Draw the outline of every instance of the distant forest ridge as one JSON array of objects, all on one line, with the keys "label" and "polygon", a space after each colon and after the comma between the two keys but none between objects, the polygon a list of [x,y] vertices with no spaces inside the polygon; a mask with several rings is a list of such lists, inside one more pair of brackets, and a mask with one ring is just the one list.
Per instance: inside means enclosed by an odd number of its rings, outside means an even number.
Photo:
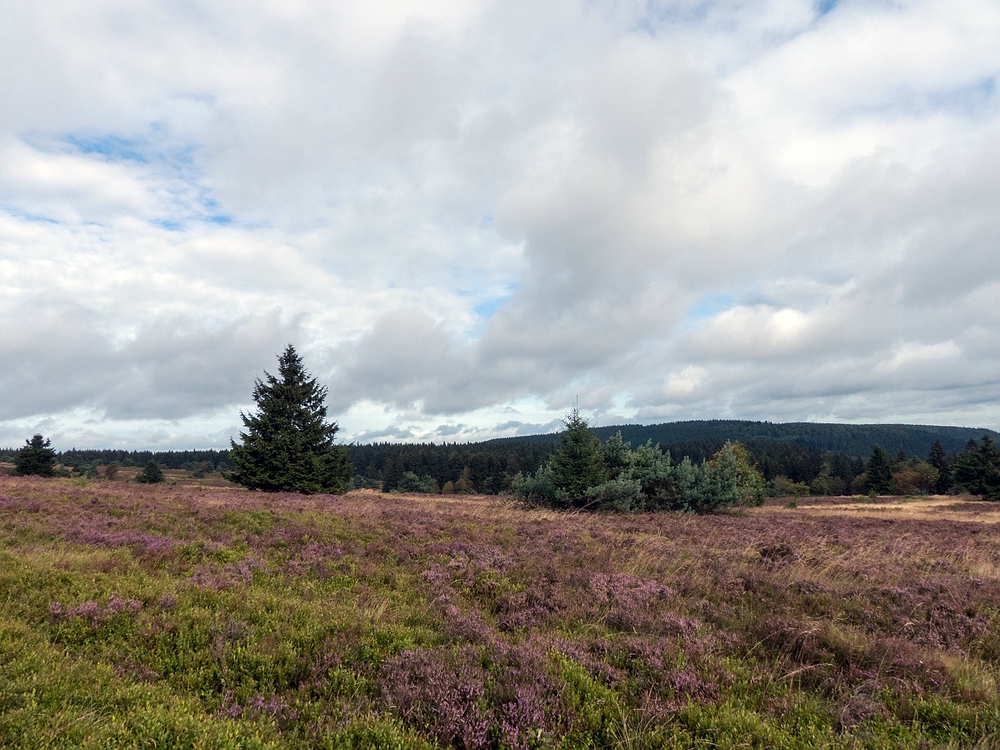
[{"label": "distant forest ridge", "polygon": [[[593,428],[595,433],[603,442],[620,431],[625,442],[631,442],[634,447],[649,441],[667,448],[674,445],[706,441],[722,443],[731,440],[745,443],[767,441],[793,444],[822,451],[838,452],[854,457],[867,457],[876,445],[893,454],[903,452],[909,456],[926,457],[937,439],[948,453],[958,453],[965,450],[970,440],[979,440],[985,433],[995,440],[1000,439],[1000,433],[989,429],[947,426],[888,424],[783,423],[736,420],[693,420],[649,425],[628,424]],[[559,432],[540,435],[497,439],[486,442],[525,441],[553,443],[559,439]]]},{"label": "distant forest ridge", "polygon": [[[830,452],[858,458],[867,457],[876,445],[895,455],[903,451],[907,456],[926,458],[937,439],[949,454],[964,452],[970,440],[979,440],[986,433],[1000,444],[1000,433],[989,429],[945,426],[886,424],[780,423],[737,420],[693,420],[649,425],[628,424],[593,428],[595,433],[603,442],[620,431],[624,440],[635,447],[649,441],[671,451],[676,458],[686,455],[699,459],[711,456],[726,440],[738,440],[756,448],[756,454],[771,453],[766,444],[806,447],[810,453]],[[432,444],[378,443],[349,446],[350,457],[358,473],[371,479],[382,478],[387,462],[422,455],[418,463],[426,463],[434,453],[434,462],[453,464],[459,471],[471,461],[480,463],[487,459],[494,471],[502,464],[508,473],[520,470],[533,471],[542,463],[561,433],[549,433],[496,439],[472,443]],[[202,470],[230,469],[228,450],[134,451],[116,449],[72,450],[57,453],[60,464],[73,467],[115,463],[122,466],[143,466],[153,458],[166,468]],[[0,449],[0,461],[14,461],[17,448]]]}]

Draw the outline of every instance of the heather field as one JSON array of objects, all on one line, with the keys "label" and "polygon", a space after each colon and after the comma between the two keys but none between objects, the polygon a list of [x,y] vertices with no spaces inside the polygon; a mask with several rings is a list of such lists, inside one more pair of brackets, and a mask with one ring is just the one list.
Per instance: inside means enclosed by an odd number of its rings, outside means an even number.
[{"label": "heather field", "polygon": [[480,497],[267,495],[226,488],[0,477],[0,744],[6,748],[90,747],[195,748],[639,748],[684,747],[803,748],[992,747],[1000,744],[1000,617],[1000,527],[996,505],[956,498],[778,503],[723,517],[563,515]]}]

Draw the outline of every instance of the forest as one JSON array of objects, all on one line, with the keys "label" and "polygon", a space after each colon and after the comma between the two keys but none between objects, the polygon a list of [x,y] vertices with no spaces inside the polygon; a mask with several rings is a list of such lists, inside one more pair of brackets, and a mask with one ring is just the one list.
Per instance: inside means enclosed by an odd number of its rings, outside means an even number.
[{"label": "forest", "polygon": [[[970,445],[986,435],[995,443],[1000,434],[989,430],[957,427],[910,425],[858,425],[710,420],[644,425],[627,425],[593,428],[593,432],[603,443],[620,433],[624,442],[636,449],[648,441],[677,460],[688,456],[695,464],[710,459],[728,441],[740,441],[767,482],[770,496],[867,493],[867,465],[876,446],[889,456],[900,494],[949,488],[940,478],[959,457],[967,454]],[[509,492],[517,474],[532,475],[548,461],[560,438],[560,432],[471,443],[390,443],[352,444],[345,447],[353,470],[352,487],[389,491],[499,494]],[[72,475],[94,474],[99,466],[143,467],[153,460],[164,468],[200,473],[233,470],[228,450],[132,451],[118,449],[80,450],[76,448],[55,453],[61,472]],[[935,444],[940,445],[936,479],[929,463]],[[0,450],[0,462],[13,462],[18,454],[16,449]]]}]

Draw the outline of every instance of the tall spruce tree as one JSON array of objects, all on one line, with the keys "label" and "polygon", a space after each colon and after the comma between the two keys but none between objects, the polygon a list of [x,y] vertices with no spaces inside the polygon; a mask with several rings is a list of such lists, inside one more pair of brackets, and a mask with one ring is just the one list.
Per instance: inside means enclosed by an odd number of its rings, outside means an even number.
[{"label": "tall spruce tree", "polygon": [[939,472],[933,487],[933,491],[938,494],[944,494],[952,487],[952,472],[947,455],[940,439],[937,439],[934,444],[929,455],[928,463]]},{"label": "tall spruce tree", "polygon": [[1000,450],[988,435],[984,433],[981,446],[974,441],[970,441],[968,450],[956,458],[954,476],[970,493],[982,495],[986,500],[1000,501]]},{"label": "tall spruce tree", "polygon": [[869,490],[879,495],[885,495],[890,493],[892,488],[893,472],[892,462],[887,452],[879,446],[875,446],[868,461],[867,474],[868,472],[867,482]]},{"label": "tall spruce tree", "polygon": [[15,468],[14,473],[18,475],[35,475],[47,477],[53,476],[55,471],[55,450],[50,447],[50,440],[46,439],[40,434],[35,434],[20,450],[15,460]]},{"label": "tall spruce tree", "polygon": [[578,410],[575,406],[563,422],[566,428],[549,463],[549,469],[553,486],[567,495],[569,506],[580,507],[586,503],[585,496],[586,490],[604,482],[607,477],[600,443]]},{"label": "tall spruce tree", "polygon": [[343,491],[352,474],[346,448],[333,443],[339,425],[327,422],[325,401],[327,389],[310,376],[293,346],[289,345],[279,359],[278,377],[266,373],[263,380],[256,379],[253,396],[258,408],[257,414],[240,414],[246,430],[240,434],[241,444],[231,441],[230,461],[237,469],[229,478],[245,487],[267,491],[292,491],[306,493]]}]

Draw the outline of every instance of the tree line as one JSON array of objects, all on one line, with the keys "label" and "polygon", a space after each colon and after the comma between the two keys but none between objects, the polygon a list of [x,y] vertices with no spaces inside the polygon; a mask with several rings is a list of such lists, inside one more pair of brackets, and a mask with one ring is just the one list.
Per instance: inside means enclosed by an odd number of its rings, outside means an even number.
[{"label": "tree line", "polygon": [[[163,481],[162,468],[185,469],[197,475],[215,471],[248,488],[268,491],[333,492],[366,487],[403,492],[512,494],[522,500],[560,506],[629,509],[694,509],[711,504],[709,487],[730,482],[733,465],[744,482],[752,475],[754,488],[772,495],[909,494],[963,490],[1000,500],[1000,456],[990,430],[977,442],[968,428],[883,425],[778,424],[721,420],[591,429],[575,409],[568,417],[563,433],[462,444],[405,444],[337,445],[338,423],[326,421],[325,389],[309,374],[291,344],[279,358],[278,375],[256,380],[253,395],[258,411],[241,415],[245,429],[227,451],[177,451],[71,450],[57,454],[42,435],[34,435],[21,450],[0,451],[0,460],[15,461],[15,473],[51,475],[57,470],[70,475],[95,476],[98,467],[145,466],[137,481]],[[568,445],[586,444],[597,468],[583,486],[560,470]],[[936,435],[928,452],[909,454],[904,446],[926,447],[931,436]],[[884,438],[896,453],[876,444],[871,447],[873,438]],[[872,451],[866,457],[849,451],[861,448]],[[966,440],[961,450],[954,448],[961,437]]]}]

